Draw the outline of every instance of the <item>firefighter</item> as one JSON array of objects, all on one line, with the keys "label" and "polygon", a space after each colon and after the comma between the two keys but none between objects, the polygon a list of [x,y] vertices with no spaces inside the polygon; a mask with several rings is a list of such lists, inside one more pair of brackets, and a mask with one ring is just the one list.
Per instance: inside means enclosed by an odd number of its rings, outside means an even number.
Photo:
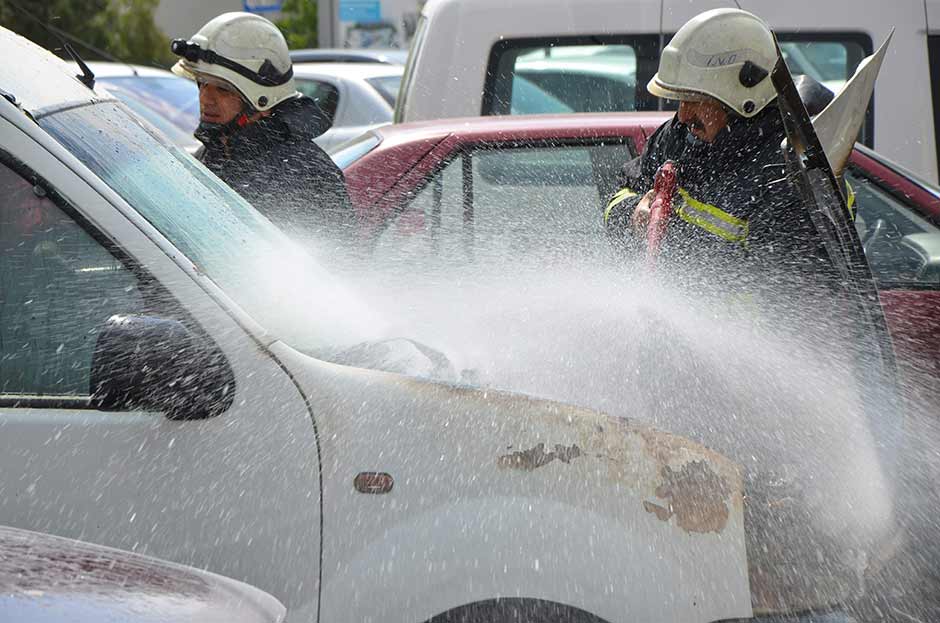
[{"label": "firefighter", "polygon": [[786,136],[770,74],[778,58],[772,30],[755,15],[739,9],[718,9],[702,13],[683,25],[662,53],[658,72],[646,86],[652,95],[680,102],[676,115],[653,133],[641,156],[623,167],[619,190],[609,199],[602,217],[610,239],[633,249],[644,246],[655,174],[667,160],[676,163],[678,186],[673,201],[674,210],[661,245],[661,261],[682,266],[708,266],[711,275],[724,274],[740,281],[742,261],[771,254],[777,259],[766,264],[786,264],[789,270],[819,270],[826,262],[810,223],[800,219],[804,211],[787,208],[802,201],[797,189],[786,182],[785,162],[780,147]]},{"label": "firefighter", "polygon": [[206,166],[276,224],[292,234],[336,240],[352,236],[356,221],[348,198],[343,173],[313,140],[331,127],[331,122],[313,101],[297,91],[286,41],[277,27],[259,15],[233,12],[220,15],[208,22],[190,40],[174,39],[170,48],[180,59],[172,69],[176,74],[196,81],[199,88],[200,124],[195,135],[204,145],[200,158]]},{"label": "firefighter", "polygon": [[[805,334],[840,326],[838,306],[828,294],[837,291],[838,269],[829,256],[800,191],[787,170],[781,143],[787,138],[771,74],[779,58],[773,34],[760,18],[739,9],[717,9],[697,15],[680,29],[662,53],[658,72],[646,87],[656,96],[680,102],[677,113],[651,136],[641,156],[624,166],[620,188],[607,203],[602,217],[609,237],[636,250],[645,249],[655,175],[668,160],[676,165],[676,187],[657,265],[667,269],[670,282],[698,293],[705,291],[751,316],[752,301],[778,331],[789,314],[801,327],[808,311],[815,324]],[[736,413],[734,420],[688,431],[691,436],[747,465],[746,535],[753,608],[756,612],[776,614],[767,621],[784,622],[854,621],[846,611],[864,595],[864,575],[869,569],[867,561],[893,527],[888,512],[869,524],[838,518],[827,524],[820,506],[821,480],[791,474],[785,458],[799,448],[740,442],[759,438],[766,431],[746,423],[763,421],[749,413]],[[662,398],[662,404],[713,405],[733,414],[738,407],[733,395],[725,396],[679,334],[657,332],[654,324],[646,342],[633,346],[647,352],[648,370],[661,370],[664,364],[675,383]],[[659,362],[693,361],[686,367]],[[733,315],[729,324],[747,330]],[[841,345],[843,338],[831,337],[831,343]],[[649,384],[656,382],[657,373],[649,374]]]}]

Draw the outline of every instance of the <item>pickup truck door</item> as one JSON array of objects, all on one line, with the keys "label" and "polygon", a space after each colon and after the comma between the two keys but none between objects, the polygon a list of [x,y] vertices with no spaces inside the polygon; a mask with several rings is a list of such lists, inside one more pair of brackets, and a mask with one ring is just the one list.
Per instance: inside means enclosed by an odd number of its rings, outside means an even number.
[{"label": "pickup truck door", "polygon": [[[297,614],[297,620],[315,620],[318,603],[321,530],[320,478],[316,435],[306,401],[287,373],[251,333],[257,330],[223,309],[224,294],[212,295],[155,243],[159,234],[127,219],[107,196],[84,181],[94,179],[54,148],[40,130],[22,129],[0,117],[0,324],[0,523],[135,551],[208,570],[247,582],[275,595]],[[226,411],[207,420],[173,421],[156,412],[95,410],[89,400],[90,361],[101,326],[113,314],[141,314],[187,320],[221,353],[234,375],[233,400]]]}]

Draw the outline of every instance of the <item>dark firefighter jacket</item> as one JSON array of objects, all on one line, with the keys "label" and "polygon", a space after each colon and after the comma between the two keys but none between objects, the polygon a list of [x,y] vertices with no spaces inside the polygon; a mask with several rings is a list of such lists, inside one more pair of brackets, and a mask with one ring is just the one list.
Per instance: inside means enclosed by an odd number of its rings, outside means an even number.
[{"label": "dark firefighter jacket", "polygon": [[197,131],[196,136],[206,147],[200,158],[207,167],[273,222],[288,233],[302,238],[315,237],[326,242],[348,240],[355,236],[356,219],[348,197],[342,172],[313,140],[330,128],[330,122],[311,99],[302,96],[286,101],[273,108],[271,115],[232,132],[224,139],[217,133]]},{"label": "dark firefighter jacket", "polygon": [[691,267],[721,282],[728,278],[739,281],[749,275],[766,274],[765,270],[783,268],[794,274],[830,270],[828,258],[813,227],[798,190],[789,180],[780,146],[786,135],[779,111],[773,103],[751,120],[737,117],[709,144],[694,139],[676,117],[661,126],[650,138],[642,155],[625,165],[621,173],[620,190],[611,197],[605,208],[604,219],[607,234],[615,243],[642,249],[646,242],[633,239],[630,221],[634,208],[645,193],[652,188],[656,171],[667,160],[676,161],[678,190],[673,200],[673,211],[661,249],[661,260],[673,267]]}]

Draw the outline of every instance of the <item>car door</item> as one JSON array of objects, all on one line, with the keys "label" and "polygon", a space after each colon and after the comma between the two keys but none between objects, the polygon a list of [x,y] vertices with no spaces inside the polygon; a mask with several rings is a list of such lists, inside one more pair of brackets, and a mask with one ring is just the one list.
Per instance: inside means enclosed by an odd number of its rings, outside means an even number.
[{"label": "car door", "polygon": [[[422,266],[445,269],[463,265],[477,271],[488,263],[522,259],[535,263],[580,255],[586,260],[597,260],[608,251],[602,228],[603,204],[615,188],[620,167],[637,154],[634,136],[602,138],[510,140],[464,144],[452,140],[435,149],[427,158],[442,158],[443,164],[418,181],[407,175],[389,197],[406,197],[403,203],[392,208],[384,230],[377,238],[373,258],[381,264],[422,258]],[[404,192],[401,185],[412,186]]]},{"label": "car door", "polygon": [[904,176],[871,158],[857,154],[844,175],[854,194],[856,228],[862,240],[867,259],[877,283],[902,370],[911,382],[912,388],[940,406],[940,396],[934,380],[940,372],[940,317],[936,312],[940,304],[940,223],[935,209],[928,205],[930,195]]},{"label": "car door", "polygon": [[[320,551],[320,478],[316,435],[304,396],[256,336],[259,329],[221,305],[225,295],[207,293],[184,268],[187,262],[176,253],[178,265],[158,246],[156,230],[132,223],[116,207],[118,199],[99,183],[75,161],[36,128],[33,136],[0,118],[0,380],[0,523],[127,549],[210,570],[253,584],[277,596],[303,620],[314,620],[318,602]],[[90,378],[97,340],[105,323],[112,315],[147,315],[184,323],[231,368],[234,380],[229,407],[216,417],[189,421],[168,419],[163,413],[126,409],[106,411],[92,407]]]}]

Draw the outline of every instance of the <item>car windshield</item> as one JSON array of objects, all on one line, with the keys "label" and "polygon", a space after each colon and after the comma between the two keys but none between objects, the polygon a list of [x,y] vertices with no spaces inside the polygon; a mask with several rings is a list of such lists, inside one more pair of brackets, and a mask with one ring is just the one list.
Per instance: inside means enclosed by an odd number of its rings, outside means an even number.
[{"label": "car windshield", "polygon": [[[348,296],[346,292],[315,258],[292,243],[280,230],[196,160],[144,126],[120,104],[107,102],[68,109],[38,117],[40,125],[159,231],[197,267],[270,332],[291,342],[296,348],[317,349],[326,344],[319,336],[329,335],[329,345],[341,341],[349,331],[348,319],[336,318],[333,324],[329,302]],[[324,332],[314,331],[310,319],[318,316],[325,321]],[[303,283],[313,284],[305,289]]]},{"label": "car windshield", "polygon": [[194,82],[174,76],[164,77],[110,77],[102,78],[97,81],[137,112],[143,108],[152,113],[145,116],[152,122],[151,117],[156,114],[175,126],[180,132],[191,135],[199,123],[198,90]]}]

